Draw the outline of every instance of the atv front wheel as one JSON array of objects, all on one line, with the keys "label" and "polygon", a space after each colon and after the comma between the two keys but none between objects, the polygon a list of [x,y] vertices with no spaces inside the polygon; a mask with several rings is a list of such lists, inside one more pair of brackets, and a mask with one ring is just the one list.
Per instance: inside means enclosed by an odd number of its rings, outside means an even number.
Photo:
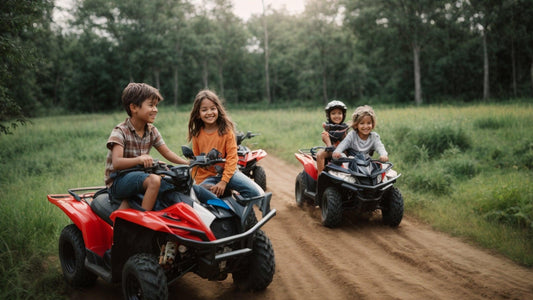
[{"label": "atv front wheel", "polygon": [[253,170],[252,177],[257,184],[264,190],[262,191],[266,191],[267,185],[266,178],[266,174],[264,169],[260,166],[256,166]]},{"label": "atv front wheel", "polygon": [[340,225],[342,221],[342,197],[340,193],[336,188],[332,187],[327,187],[322,196],[322,207],[321,205],[322,213],[322,223],[324,226],[332,228]]},{"label": "atv front wheel", "polygon": [[164,300],[168,298],[168,293],[167,278],[156,257],[148,254],[135,254],[127,260],[124,266],[122,274],[122,288],[125,299],[162,299]]},{"label": "atv front wheel", "polygon": [[400,192],[396,187],[391,187],[383,196],[383,202],[382,213],[383,223],[392,227],[398,227],[403,217],[403,213],[404,209],[403,207],[404,203],[403,198]]},{"label": "atv front wheel", "polygon": [[74,287],[88,287],[94,285],[98,276],[85,268],[86,250],[82,234],[75,224],[70,224],[63,229],[59,238],[59,257],[64,277],[69,284]]},{"label": "atv front wheel", "polygon": [[248,257],[244,266],[238,271],[232,273],[233,281],[242,291],[258,291],[266,289],[272,281],[275,270],[275,261],[274,252],[270,240],[262,230],[258,230],[254,235],[253,248],[252,252]]}]

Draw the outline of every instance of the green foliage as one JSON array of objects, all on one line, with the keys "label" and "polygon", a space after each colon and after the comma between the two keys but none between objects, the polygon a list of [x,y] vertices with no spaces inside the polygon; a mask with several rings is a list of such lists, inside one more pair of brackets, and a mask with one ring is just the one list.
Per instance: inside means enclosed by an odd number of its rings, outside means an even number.
[{"label": "green foliage", "polygon": [[530,170],[533,169],[533,139],[525,139],[527,140],[522,140],[517,143],[515,148],[513,152],[514,155],[517,159],[517,164],[519,168],[526,168]]},{"label": "green foliage", "polygon": [[[87,112],[113,111],[117,108],[122,89],[130,81],[145,82],[159,88],[166,99],[165,106],[189,105],[198,90],[207,87],[214,89],[230,103],[237,105],[253,103],[318,105],[333,97],[351,103],[386,103],[397,105],[413,102],[415,82],[414,52],[420,56],[420,87],[425,104],[475,101],[482,97],[483,57],[480,33],[472,28],[491,25],[487,41],[491,100],[504,101],[515,98],[531,96],[531,76],[529,68],[531,53],[533,2],[524,0],[508,1],[490,1],[475,9],[467,3],[458,6],[442,1],[423,1],[419,2],[353,0],[339,1],[306,1],[306,10],[296,16],[284,10],[267,9],[264,15],[255,15],[245,22],[233,14],[230,1],[155,1],[89,0],[73,2],[73,20],[63,28],[52,22],[54,1],[8,1],[2,6],[0,49],[2,64],[0,72],[0,133],[22,124],[23,116],[58,115],[66,111]],[[475,126],[503,126],[504,120],[493,121],[488,117]],[[267,97],[266,76],[267,57],[270,97]],[[265,36],[268,36],[268,54],[265,58]]]},{"label": "green foliage", "polygon": [[460,127],[436,124],[431,126],[427,126],[420,128],[411,128],[401,127],[396,130],[395,138],[400,141],[403,149],[404,159],[411,162],[415,162],[419,160],[433,159],[437,159],[446,151],[453,148],[458,148],[461,152],[471,147],[471,141],[467,134]]},{"label": "green foliage", "polygon": [[533,190],[530,185],[525,188],[522,184],[513,184],[494,187],[493,188],[490,194],[480,200],[477,205],[477,209],[478,213],[489,221],[502,223],[513,226],[525,229],[533,233]]},{"label": "green foliage", "polygon": [[509,120],[502,117],[494,116],[490,116],[492,117],[486,117],[478,119],[475,120],[474,125],[476,128],[492,130],[503,128],[509,124]]}]

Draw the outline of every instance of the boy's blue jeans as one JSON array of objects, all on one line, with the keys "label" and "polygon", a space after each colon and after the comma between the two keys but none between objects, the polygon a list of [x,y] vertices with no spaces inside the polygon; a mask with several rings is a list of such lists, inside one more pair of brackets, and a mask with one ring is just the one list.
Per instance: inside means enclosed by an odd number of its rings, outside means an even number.
[{"label": "boy's blue jeans", "polygon": [[[249,198],[262,195],[265,193],[259,185],[258,185],[251,179],[241,172],[237,170],[232,177],[227,185],[227,188],[235,190],[241,194],[245,198]],[[222,177],[219,175],[206,178],[200,185],[215,185],[220,182]]]},{"label": "boy's blue jeans", "polygon": [[[113,203],[120,205],[121,201],[124,199],[129,199],[144,194],[143,182],[150,174],[140,171],[133,171],[121,175],[114,179],[114,181],[109,190]],[[162,203],[162,197],[163,193],[174,188],[173,185],[162,179],[154,210],[159,210],[163,208]],[[199,200],[204,201],[219,198],[214,194],[203,187],[193,186],[194,190]]]}]

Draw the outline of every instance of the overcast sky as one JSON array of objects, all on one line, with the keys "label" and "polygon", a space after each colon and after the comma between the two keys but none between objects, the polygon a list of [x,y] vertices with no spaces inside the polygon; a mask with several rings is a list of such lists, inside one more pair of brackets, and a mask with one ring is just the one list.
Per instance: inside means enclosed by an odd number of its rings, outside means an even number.
[{"label": "overcast sky", "polygon": [[[233,0],[234,6],[234,11],[236,15],[246,20],[253,14],[257,14],[262,13],[262,0]],[[265,0],[265,7],[270,6],[275,9],[280,9],[284,7],[291,13],[298,13],[303,12],[304,8],[304,0]]]},{"label": "overcast sky", "polygon": [[[253,14],[257,14],[262,13],[262,0],[232,0],[234,4],[234,13],[245,21]],[[304,0],[265,0],[265,7],[270,6],[275,9],[279,9],[286,8],[289,13],[301,13],[304,9]],[[54,19],[60,22],[63,20],[68,19],[68,14],[59,10],[55,10],[54,15]],[[56,0],[56,7],[69,9],[73,0]],[[192,0],[193,3],[200,3],[204,0]]]}]

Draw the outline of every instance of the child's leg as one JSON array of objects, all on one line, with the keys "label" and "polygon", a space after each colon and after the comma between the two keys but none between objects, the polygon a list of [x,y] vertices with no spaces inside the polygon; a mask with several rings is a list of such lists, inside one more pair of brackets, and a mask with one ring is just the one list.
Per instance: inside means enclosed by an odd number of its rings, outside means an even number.
[{"label": "child's leg", "polygon": [[228,188],[235,190],[240,193],[243,197],[248,198],[263,195],[264,193],[261,187],[248,177],[241,172],[240,171],[236,171],[230,180],[228,184]]},{"label": "child's leg", "polygon": [[317,160],[316,158],[317,166],[317,170],[318,174],[320,174],[324,168],[325,162],[325,156],[327,153],[327,152],[323,150],[319,150],[317,154]]},{"label": "child's leg", "polygon": [[322,150],[317,153],[317,169],[318,173],[316,174],[319,174],[324,170],[325,166],[325,162],[327,158],[331,158],[332,156],[332,152]]},{"label": "child's leg", "polygon": [[113,202],[119,204],[119,209],[125,209],[130,208],[127,200],[132,198],[139,194],[144,194],[143,182],[149,175],[144,172],[130,172],[116,178],[113,183],[109,189],[111,198]]},{"label": "child's leg", "polygon": [[127,200],[122,200],[120,206],[116,209],[129,209],[130,207],[130,206]]},{"label": "child's leg", "polygon": [[161,185],[161,177],[157,175],[153,174],[151,174],[144,180],[143,184],[143,188],[145,189],[144,197],[142,203],[142,207],[146,210],[151,210],[153,209],[156,202],[159,189]]}]

